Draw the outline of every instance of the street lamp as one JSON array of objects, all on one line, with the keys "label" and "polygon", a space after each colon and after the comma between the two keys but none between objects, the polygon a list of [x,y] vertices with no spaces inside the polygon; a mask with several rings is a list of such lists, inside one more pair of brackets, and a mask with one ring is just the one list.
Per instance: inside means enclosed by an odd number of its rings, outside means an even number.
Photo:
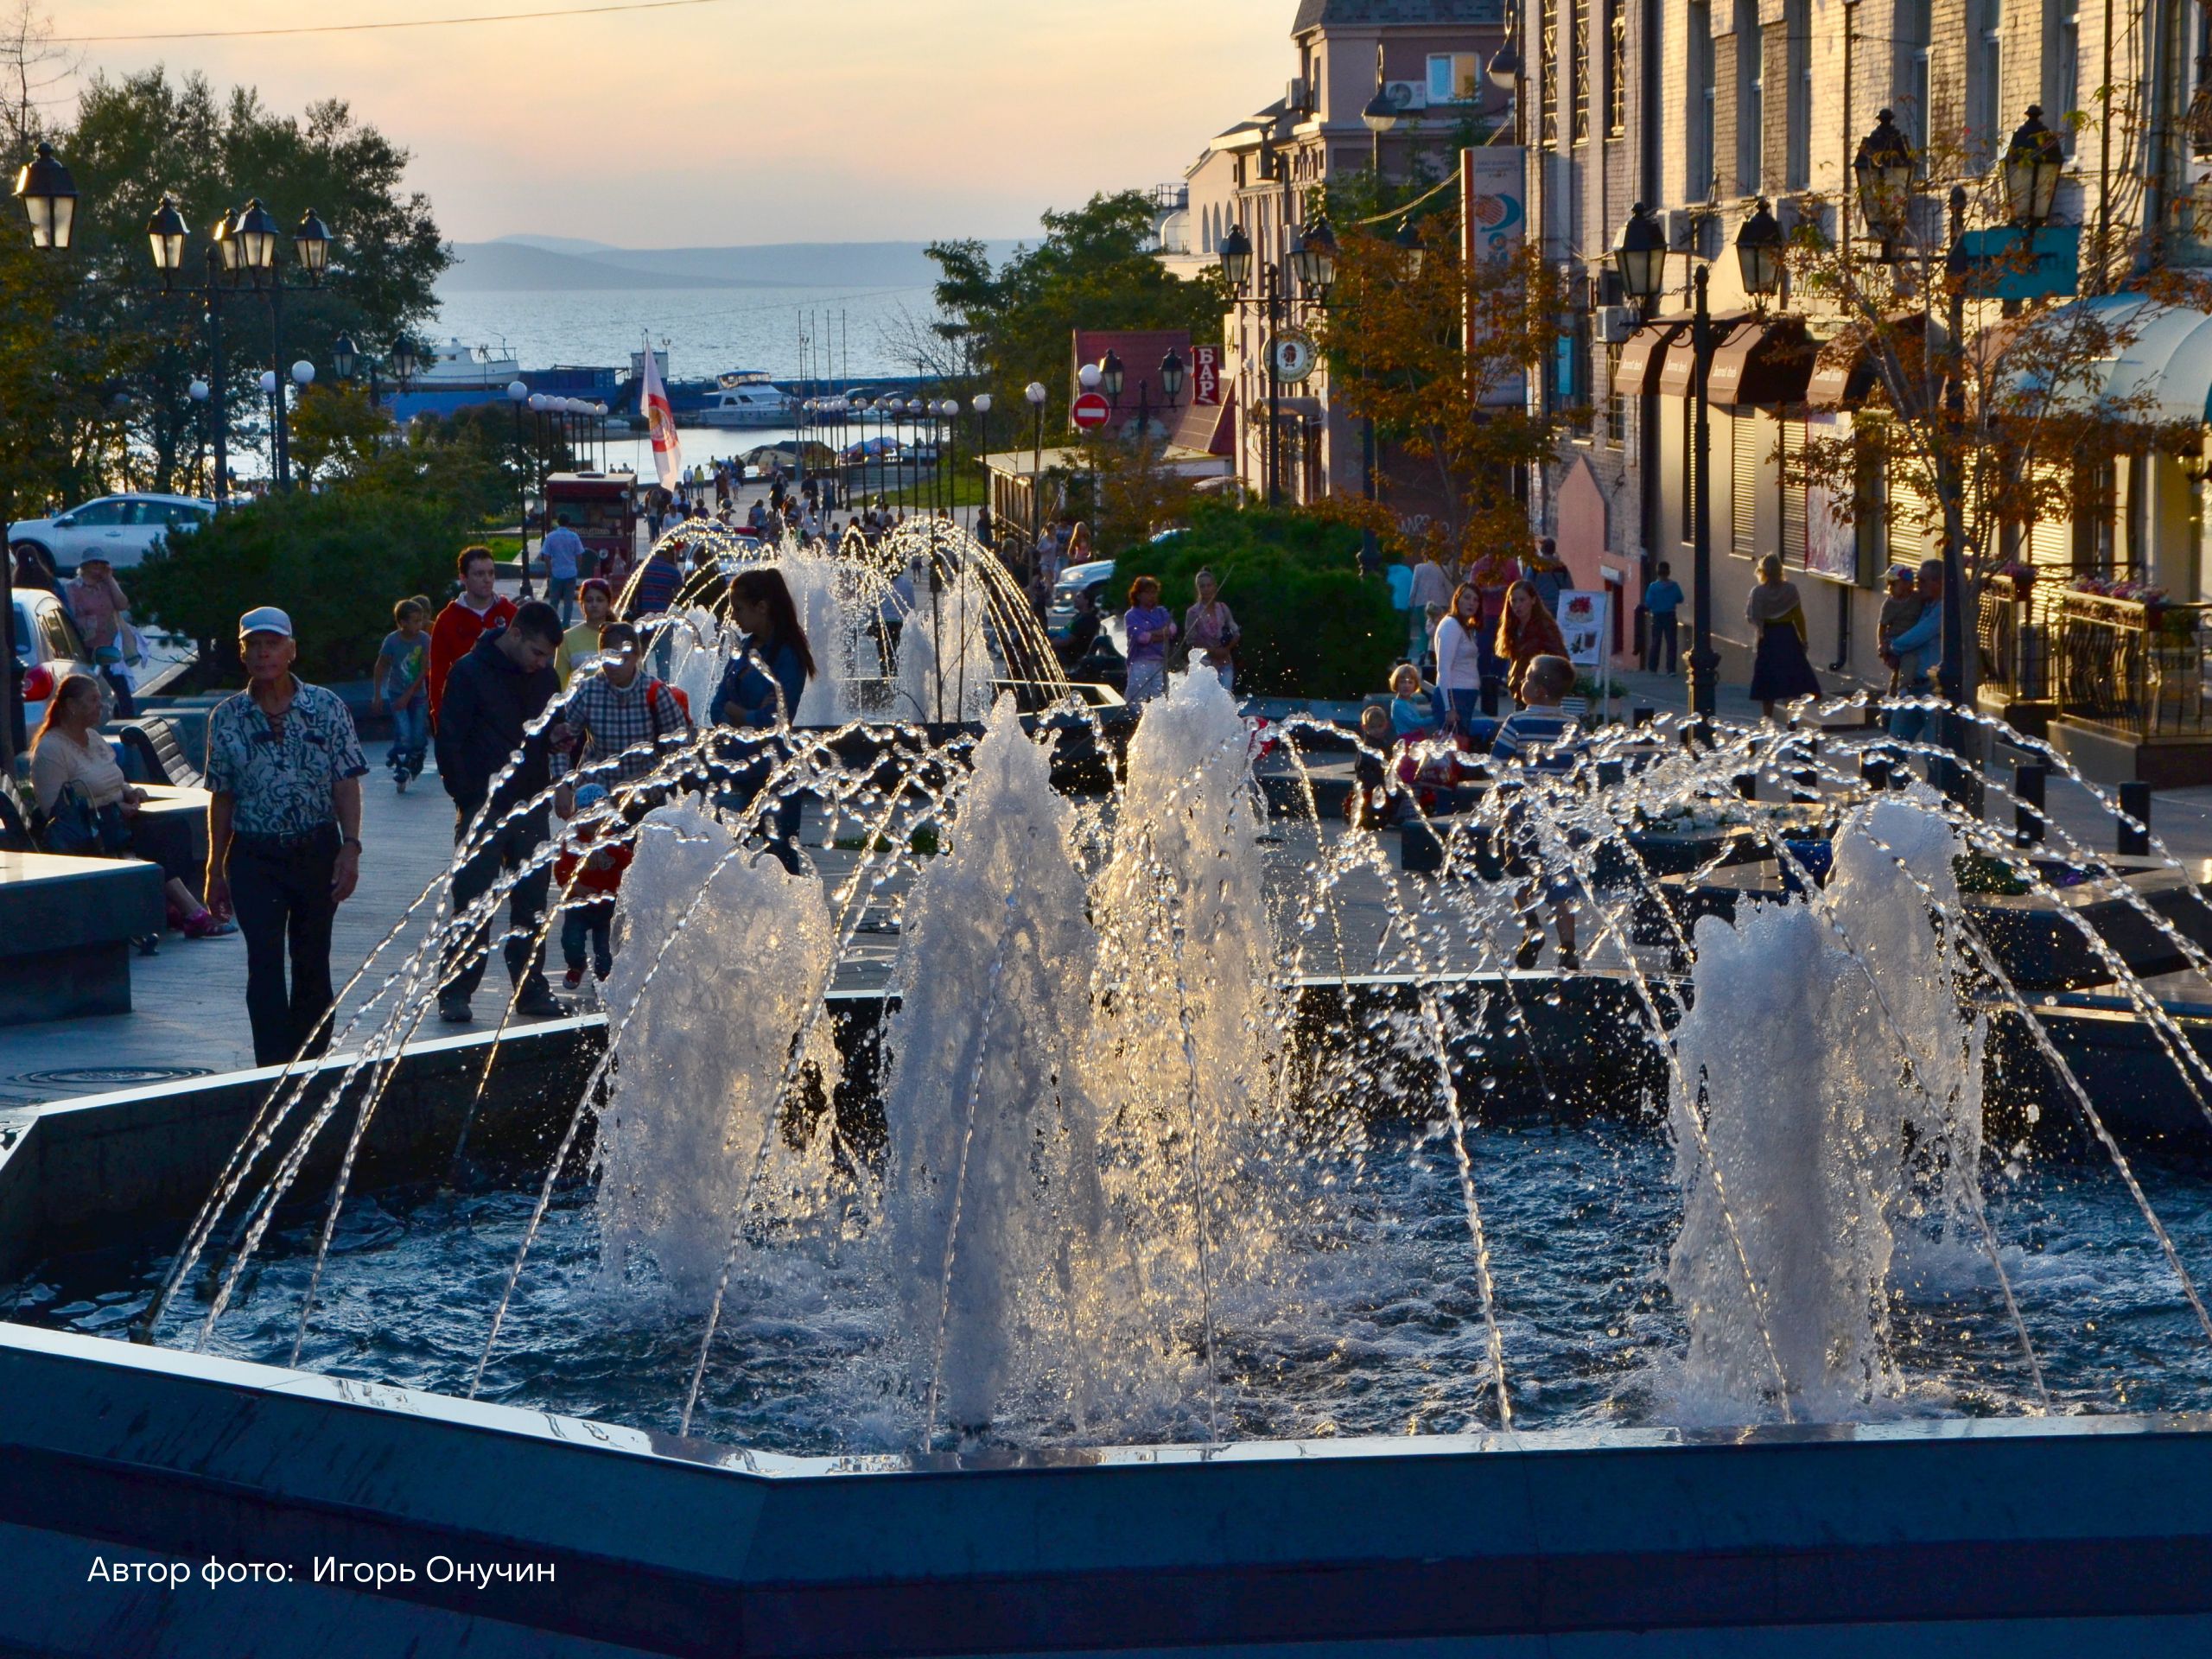
[{"label": "street lamp", "polygon": [[342,383],[353,379],[358,359],[357,346],[350,335],[341,333],[332,343],[332,359],[334,372]]},{"label": "street lamp", "polygon": [[[1274,350],[1282,335],[1286,305],[1292,302],[1291,281],[1299,278],[1307,303],[1325,303],[1326,283],[1307,278],[1307,272],[1333,281],[1337,250],[1335,239],[1324,220],[1291,232],[1284,261],[1263,260],[1257,264],[1258,295],[1248,296],[1246,289],[1255,272],[1254,246],[1241,225],[1234,226],[1218,250],[1221,271],[1232,292],[1232,304],[1241,311],[1248,304],[1263,312],[1267,323],[1262,359],[1268,390],[1267,436],[1262,453],[1265,498],[1270,507],[1279,504],[1280,381]],[[1266,177],[1278,177],[1285,172],[1279,156],[1263,149],[1262,166]]]},{"label": "street lamp", "polygon": [[1395,127],[1399,118],[1399,111],[1380,77],[1378,66],[1378,80],[1376,92],[1362,110],[1361,118],[1370,132],[1370,169],[1380,181],[1380,138]]},{"label": "street lamp", "polygon": [[1415,278],[1421,274],[1425,257],[1425,246],[1417,227],[1411,217],[1402,221],[1392,239],[1405,261],[1408,276]]},{"label": "street lamp", "polygon": [[1663,289],[1667,247],[1665,234],[1642,201],[1634,204],[1611,254],[1626,296],[1636,307],[1647,322]]},{"label": "street lamp", "polygon": [[1338,241],[1326,219],[1322,217],[1294,238],[1292,257],[1294,270],[1302,286],[1324,302],[1334,283],[1339,251]]},{"label": "street lamp", "polygon": [[1906,234],[1909,198],[1914,171],[1914,161],[1909,141],[1895,124],[1891,109],[1879,109],[1876,127],[1861,140],[1853,163],[1853,174],[1867,230],[1880,242],[1884,263],[1895,263],[1896,247]]},{"label": "street lamp", "polygon": [[1031,502],[1030,548],[1033,571],[1041,534],[1041,448],[1046,404],[1049,393],[1044,383],[1033,381],[1026,385],[1025,396],[1034,411],[1035,431],[1031,482]]},{"label": "street lamp", "polygon": [[2058,136],[2043,124],[2041,105],[2030,105],[2025,111],[2026,119],[2014,134],[2004,160],[2002,176],[2010,220],[2032,230],[2046,222],[2050,216],[2065,159]]},{"label": "street lamp", "polygon": [[1245,286],[1250,272],[1253,257],[1253,245],[1241,224],[1236,224],[1223,239],[1217,251],[1221,270],[1229,286],[1240,293]]},{"label": "street lamp", "polygon": [[311,286],[317,286],[327,270],[331,238],[327,227],[311,207],[306,213],[292,234],[296,257]]},{"label": "street lamp", "polygon": [[36,249],[62,251],[70,247],[78,193],[68,170],[57,158],[49,143],[41,142],[33,159],[20,170],[14,194],[23,205],[31,229],[33,245]]},{"label": "street lamp", "polygon": [[162,276],[164,292],[169,291],[173,275],[182,267],[188,238],[188,227],[172,197],[165,194],[146,227],[154,263]]},{"label": "street lamp", "polygon": [[276,221],[257,197],[251,199],[234,221],[232,233],[238,240],[240,264],[258,281],[262,275],[274,271],[277,244],[281,234]]},{"label": "street lamp", "polygon": [[395,340],[391,352],[391,365],[403,390],[422,368],[422,355],[419,346],[408,336],[402,334]]},{"label": "street lamp", "polygon": [[1739,230],[1737,248],[1744,290],[1757,301],[1763,302],[1779,292],[1783,274],[1784,236],[1766,198],[1757,200],[1756,211]]}]

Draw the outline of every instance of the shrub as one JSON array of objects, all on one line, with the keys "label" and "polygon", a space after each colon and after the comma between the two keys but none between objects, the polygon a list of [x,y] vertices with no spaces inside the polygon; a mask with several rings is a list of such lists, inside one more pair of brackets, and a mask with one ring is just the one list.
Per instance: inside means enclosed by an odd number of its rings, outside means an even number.
[{"label": "shrub", "polygon": [[172,631],[204,642],[232,639],[240,614],[257,605],[276,605],[290,614],[299,639],[298,672],[308,680],[346,680],[366,676],[390,623],[394,601],[412,594],[443,594],[451,586],[454,556],[466,537],[454,507],[439,500],[376,490],[347,489],[322,493],[292,492],[240,507],[152,553],[127,579],[135,609]]},{"label": "shrub", "polygon": [[1237,655],[1237,689],[1252,696],[1348,698],[1381,689],[1402,649],[1406,625],[1390,603],[1388,584],[1358,576],[1359,531],[1305,512],[1247,507],[1214,499],[1193,505],[1186,529],[1169,539],[1121,554],[1109,600],[1123,604],[1128,582],[1139,574],[1154,574],[1162,582],[1163,601],[1180,618],[1195,599],[1195,575],[1211,568],[1221,582],[1221,595],[1243,632]]}]

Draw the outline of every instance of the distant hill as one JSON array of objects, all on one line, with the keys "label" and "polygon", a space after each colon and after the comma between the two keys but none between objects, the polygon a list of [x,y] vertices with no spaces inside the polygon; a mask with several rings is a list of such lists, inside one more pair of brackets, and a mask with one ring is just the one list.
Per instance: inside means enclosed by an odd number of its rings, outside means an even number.
[{"label": "distant hill", "polygon": [[[445,291],[664,289],[674,288],[836,287],[869,289],[927,286],[940,275],[919,242],[816,243],[646,250],[601,248],[571,238],[512,237],[492,242],[454,244],[458,264],[439,280]],[[987,244],[994,259],[1002,258],[1014,245],[1011,241]]]},{"label": "distant hill", "polygon": [[490,238],[493,242],[539,248],[558,253],[583,255],[615,251],[611,245],[587,238],[521,234]]}]

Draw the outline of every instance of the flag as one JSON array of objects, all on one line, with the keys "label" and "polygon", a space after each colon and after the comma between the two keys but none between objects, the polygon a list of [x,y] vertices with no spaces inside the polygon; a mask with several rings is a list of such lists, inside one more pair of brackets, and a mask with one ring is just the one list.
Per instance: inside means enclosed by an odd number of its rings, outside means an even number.
[{"label": "flag", "polygon": [[639,415],[646,421],[658,479],[663,487],[672,493],[677,490],[682,474],[682,454],[671,405],[660,378],[656,354],[649,346],[643,353]]}]

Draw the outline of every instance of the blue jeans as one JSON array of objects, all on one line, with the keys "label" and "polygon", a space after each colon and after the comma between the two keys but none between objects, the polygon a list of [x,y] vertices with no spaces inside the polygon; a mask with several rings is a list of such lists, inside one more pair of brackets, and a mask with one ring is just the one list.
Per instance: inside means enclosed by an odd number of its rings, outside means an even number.
[{"label": "blue jeans", "polygon": [[395,772],[404,772],[410,777],[421,774],[429,744],[429,721],[426,700],[419,700],[408,706],[392,708],[393,737],[387,763]]},{"label": "blue jeans", "polygon": [[556,577],[549,575],[543,597],[546,602],[556,607],[563,624],[566,627],[571,620],[575,596],[579,582],[577,576]]},{"label": "blue jeans", "polygon": [[[1936,711],[1926,709],[1895,708],[1889,712],[1887,721],[1890,735],[1904,742],[1918,742],[1923,741]],[[1923,675],[1899,687],[1897,696],[1910,697],[1927,697],[1934,695],[1934,687],[1930,679]]]},{"label": "blue jeans", "polygon": [[1434,701],[1440,725],[1456,716],[1458,729],[1464,731],[1480,711],[1480,692],[1474,689],[1452,689],[1448,691],[1440,687],[1435,694]]},{"label": "blue jeans", "polygon": [[571,905],[563,914],[562,941],[565,966],[571,971],[581,971],[586,964],[586,950],[588,944],[595,977],[604,981],[612,970],[610,928],[615,905],[612,898]]}]

